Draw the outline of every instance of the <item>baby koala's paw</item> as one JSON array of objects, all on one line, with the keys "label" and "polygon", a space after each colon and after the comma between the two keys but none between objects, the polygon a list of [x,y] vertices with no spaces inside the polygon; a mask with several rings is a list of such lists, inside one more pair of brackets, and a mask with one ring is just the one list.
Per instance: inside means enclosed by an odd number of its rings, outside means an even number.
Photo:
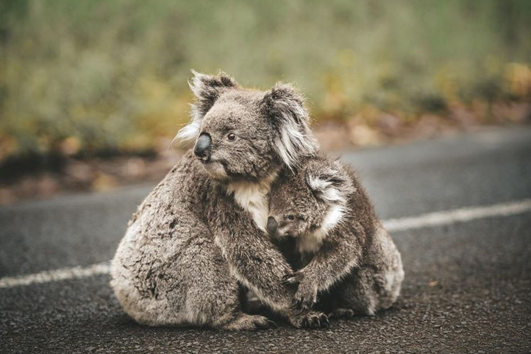
[{"label": "baby koala's paw", "polygon": [[313,282],[306,280],[302,280],[304,281],[300,282],[297,290],[294,296],[294,302],[297,308],[307,310],[311,309],[317,302],[317,298],[318,290],[317,285]]}]

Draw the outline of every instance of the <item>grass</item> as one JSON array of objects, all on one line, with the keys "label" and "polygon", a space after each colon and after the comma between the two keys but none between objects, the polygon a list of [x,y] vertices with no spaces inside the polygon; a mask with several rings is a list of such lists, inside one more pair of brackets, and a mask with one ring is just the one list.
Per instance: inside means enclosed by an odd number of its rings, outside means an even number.
[{"label": "grass", "polygon": [[221,69],[233,75],[244,85],[265,88],[280,80],[296,83],[307,96],[314,118],[318,121],[360,119],[369,124],[385,111],[412,123],[424,112],[443,112],[453,105],[490,104],[501,101],[529,101],[531,94],[531,47],[527,38],[531,30],[531,2],[524,0],[405,0],[319,1],[315,0],[269,1],[209,1],[49,0],[5,0],[0,3],[0,161],[30,154],[95,154],[102,151],[135,152],[156,150],[188,120],[188,103],[193,99],[186,84],[192,69],[213,74]]}]

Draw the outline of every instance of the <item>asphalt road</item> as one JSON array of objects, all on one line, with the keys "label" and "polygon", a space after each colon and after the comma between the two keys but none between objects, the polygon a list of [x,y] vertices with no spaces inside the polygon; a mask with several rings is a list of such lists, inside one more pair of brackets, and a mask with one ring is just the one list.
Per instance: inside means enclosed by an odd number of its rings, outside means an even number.
[{"label": "asphalt road", "polygon": [[[0,353],[91,353],[132,352],[250,353],[254,352],[309,353],[529,353],[531,348],[531,211],[509,215],[494,215],[464,222],[448,221],[438,226],[413,228],[392,233],[402,255],[406,274],[401,298],[393,308],[372,318],[363,317],[332,322],[328,330],[297,330],[282,324],[278,329],[247,333],[240,333],[193,329],[151,328],[137,325],[122,312],[108,284],[110,276],[103,274],[82,278],[0,288]],[[489,206],[531,198],[531,129],[522,127],[484,131],[457,137],[399,146],[344,153],[342,158],[358,170],[382,219],[410,217],[432,212],[453,210],[465,207]],[[0,208],[0,278],[30,275],[42,271],[75,266],[87,266],[111,259],[132,212],[153,185],[124,189],[106,194],[76,195]]]}]

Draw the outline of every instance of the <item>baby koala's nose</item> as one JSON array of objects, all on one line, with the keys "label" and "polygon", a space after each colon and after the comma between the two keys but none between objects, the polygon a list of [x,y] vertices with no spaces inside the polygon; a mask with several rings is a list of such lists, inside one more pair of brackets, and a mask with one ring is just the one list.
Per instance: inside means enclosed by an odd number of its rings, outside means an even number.
[{"label": "baby koala's nose", "polygon": [[207,159],[208,159],[210,151],[211,143],[212,141],[210,135],[206,134],[207,133],[202,133],[197,140],[197,141],[194,148],[194,154],[198,157],[202,159],[206,158]]},{"label": "baby koala's nose", "polygon": [[269,217],[268,219],[266,228],[269,234],[275,234],[277,230],[278,225],[276,221],[273,217]]}]

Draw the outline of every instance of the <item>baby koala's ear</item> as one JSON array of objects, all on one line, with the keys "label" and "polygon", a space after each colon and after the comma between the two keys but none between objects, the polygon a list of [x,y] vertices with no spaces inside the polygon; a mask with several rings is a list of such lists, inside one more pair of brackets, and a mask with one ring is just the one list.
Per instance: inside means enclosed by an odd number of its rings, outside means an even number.
[{"label": "baby koala's ear", "polygon": [[224,91],[239,87],[238,83],[233,78],[222,72],[217,75],[207,75],[191,70],[194,76],[189,84],[190,87],[196,97],[196,101],[192,105],[192,118],[189,124],[179,131],[176,138],[184,142],[195,140],[199,132],[202,119],[211,108]]},{"label": "baby koala's ear", "polygon": [[305,176],[306,182],[316,199],[324,202],[333,203],[344,202],[346,201],[346,197],[342,188],[347,182],[343,172],[335,166],[317,166],[310,164],[305,172]]},{"label": "baby koala's ear", "polygon": [[274,143],[274,147],[281,160],[290,168],[296,165],[302,156],[313,156],[318,148],[317,143],[311,131],[309,124],[309,115],[304,106],[304,102],[303,98],[291,85],[282,83],[277,83],[273,88],[265,93],[261,105],[263,112],[267,115],[271,122],[276,133],[276,137]]}]

